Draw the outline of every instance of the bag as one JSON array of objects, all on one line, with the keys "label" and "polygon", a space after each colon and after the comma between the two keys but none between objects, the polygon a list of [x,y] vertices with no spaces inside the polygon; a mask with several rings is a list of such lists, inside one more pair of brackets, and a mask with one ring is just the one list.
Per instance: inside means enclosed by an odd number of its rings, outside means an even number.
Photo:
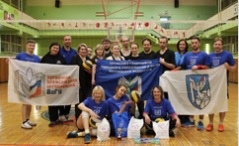
[{"label": "bag", "polygon": [[115,137],[127,137],[127,131],[129,120],[128,112],[124,112],[120,113],[116,113],[112,114],[112,120],[114,128]]},{"label": "bag", "polygon": [[144,123],[143,119],[137,119],[133,117],[131,117],[128,127],[127,134],[127,138],[140,138],[140,130],[142,127]]},{"label": "bag", "polygon": [[166,139],[170,138],[169,137],[169,120],[162,122],[153,122],[153,129],[156,134],[155,138]]},{"label": "bag", "polygon": [[97,140],[100,141],[109,140],[110,138],[109,139],[110,135],[110,125],[107,119],[105,118],[103,118],[102,122],[98,123],[97,124]]}]

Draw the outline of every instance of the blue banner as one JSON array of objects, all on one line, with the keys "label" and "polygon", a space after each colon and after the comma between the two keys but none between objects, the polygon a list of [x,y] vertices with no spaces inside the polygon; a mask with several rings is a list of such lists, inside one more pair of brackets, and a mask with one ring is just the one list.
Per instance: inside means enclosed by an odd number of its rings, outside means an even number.
[{"label": "blue banner", "polygon": [[100,60],[97,62],[96,73],[96,85],[100,85],[105,89],[106,99],[113,96],[115,93],[115,89],[118,84],[125,84],[128,88],[126,95],[127,94],[129,95],[132,90],[136,90],[140,92],[141,94],[141,100],[146,100],[150,98],[151,98],[151,90],[155,85],[159,85],[159,77],[161,76],[162,72],[162,67],[159,62],[159,59],[155,59],[153,60],[142,60],[120,61]]}]

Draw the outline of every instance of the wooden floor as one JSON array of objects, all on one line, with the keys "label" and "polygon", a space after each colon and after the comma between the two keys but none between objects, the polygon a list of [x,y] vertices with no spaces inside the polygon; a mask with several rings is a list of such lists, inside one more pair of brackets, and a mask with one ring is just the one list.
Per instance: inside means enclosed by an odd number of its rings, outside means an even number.
[{"label": "wooden floor", "polygon": [[[35,121],[38,125],[31,130],[26,130],[21,128],[21,105],[19,104],[7,103],[7,85],[8,84],[4,83],[0,85],[0,145],[35,145],[33,146],[40,145],[70,145],[74,146],[79,145],[83,145],[83,138],[67,139],[65,134],[69,131],[75,130],[75,127],[71,125],[59,125],[55,127],[49,128],[47,124],[50,122],[41,117],[41,114],[47,110],[45,106],[39,111],[33,109],[31,116],[32,121]],[[230,84],[229,89],[230,96],[229,103],[229,110],[227,114],[224,122],[225,130],[224,132],[217,132],[218,118],[218,114],[215,115],[215,119],[214,123],[215,127],[212,132],[202,131],[197,131],[195,127],[193,128],[185,128],[181,127],[176,130],[176,137],[168,139],[160,140],[162,146],[168,146],[166,145],[175,146],[234,146],[238,145],[238,84]],[[121,141],[117,141],[113,136],[109,141],[99,142],[94,137],[90,145],[103,145],[107,146],[114,145],[120,146],[125,145],[135,145],[133,139],[126,139],[126,138]],[[204,116],[204,124],[207,125],[208,123],[208,116]],[[146,138],[148,136],[144,135],[142,136]]]}]

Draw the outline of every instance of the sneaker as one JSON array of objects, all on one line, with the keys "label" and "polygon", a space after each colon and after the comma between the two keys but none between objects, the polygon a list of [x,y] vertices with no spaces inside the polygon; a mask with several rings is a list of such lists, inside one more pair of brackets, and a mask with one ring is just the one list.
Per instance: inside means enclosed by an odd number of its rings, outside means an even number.
[{"label": "sneaker", "polygon": [[207,131],[212,131],[213,129],[213,125],[212,124],[208,124],[206,128]]},{"label": "sneaker", "polygon": [[203,130],[204,128],[204,126],[202,122],[200,120],[198,123],[197,130]]},{"label": "sneaker", "polygon": [[194,122],[188,121],[182,124],[183,127],[194,127],[195,126],[195,122],[193,121]]},{"label": "sneaker", "polygon": [[30,123],[26,122],[22,124],[21,127],[27,129],[32,129],[32,126],[28,124]]},{"label": "sneaker", "polygon": [[62,116],[59,116],[59,120],[63,122],[66,122],[67,120],[65,116],[64,115],[60,115]]},{"label": "sneaker", "polygon": [[73,122],[73,119],[70,117],[72,116],[66,115],[65,116],[67,120],[68,121]]},{"label": "sneaker", "polygon": [[50,122],[48,126],[50,127],[54,127],[56,124],[56,122]]},{"label": "sneaker", "polygon": [[85,144],[89,144],[91,142],[91,138],[90,133],[86,133],[88,134],[85,134],[84,142]]},{"label": "sneaker", "polygon": [[175,137],[175,134],[173,130],[170,130],[169,133],[169,137]]},{"label": "sneaker", "polygon": [[219,132],[223,132],[224,130],[224,125],[223,124],[219,124],[218,129]]},{"label": "sneaker", "polygon": [[67,134],[67,138],[77,138],[78,136],[77,132],[73,131],[75,132],[70,132]]},{"label": "sneaker", "polygon": [[29,120],[26,122],[31,126],[36,126],[37,124],[32,122]]}]

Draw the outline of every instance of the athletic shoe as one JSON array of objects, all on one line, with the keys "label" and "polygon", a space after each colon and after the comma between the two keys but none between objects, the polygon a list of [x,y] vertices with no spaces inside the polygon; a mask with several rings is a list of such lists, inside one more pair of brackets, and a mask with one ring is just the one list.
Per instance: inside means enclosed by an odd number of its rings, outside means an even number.
[{"label": "athletic shoe", "polygon": [[21,127],[27,129],[32,129],[32,126],[28,124],[30,123],[26,122],[22,124]]},{"label": "athletic shoe", "polygon": [[197,130],[203,130],[204,128],[204,126],[202,122],[200,120],[198,123]]},{"label": "athletic shoe", "polygon": [[63,122],[66,122],[67,120],[65,116],[64,115],[60,115],[62,116],[59,116],[59,120]]},{"label": "athletic shoe", "polygon": [[213,129],[213,125],[212,124],[208,124],[206,128],[207,131],[212,131]]},{"label": "athletic shoe", "polygon": [[219,132],[223,132],[224,130],[224,125],[223,124],[219,124],[218,129]]},{"label": "athletic shoe", "polygon": [[85,144],[89,144],[91,142],[91,138],[90,133],[86,133],[88,134],[85,134],[84,142]]},{"label": "athletic shoe", "polygon": [[188,121],[183,124],[181,125],[184,127],[194,127],[195,126],[195,122],[193,121],[194,122]]},{"label": "athletic shoe", "polygon": [[169,137],[175,137],[175,134],[173,130],[170,130],[169,133]]},{"label": "athletic shoe", "polygon": [[50,122],[48,126],[50,127],[54,127],[56,124],[56,122]]},{"label": "athletic shoe", "polygon": [[68,121],[73,122],[73,120],[69,115],[65,115],[65,116],[67,120]]},{"label": "athletic shoe", "polygon": [[77,132],[73,131],[75,132],[70,132],[67,134],[67,138],[77,138],[78,136]]},{"label": "athletic shoe", "polygon": [[26,122],[31,126],[36,126],[37,124],[32,122],[29,120]]}]

